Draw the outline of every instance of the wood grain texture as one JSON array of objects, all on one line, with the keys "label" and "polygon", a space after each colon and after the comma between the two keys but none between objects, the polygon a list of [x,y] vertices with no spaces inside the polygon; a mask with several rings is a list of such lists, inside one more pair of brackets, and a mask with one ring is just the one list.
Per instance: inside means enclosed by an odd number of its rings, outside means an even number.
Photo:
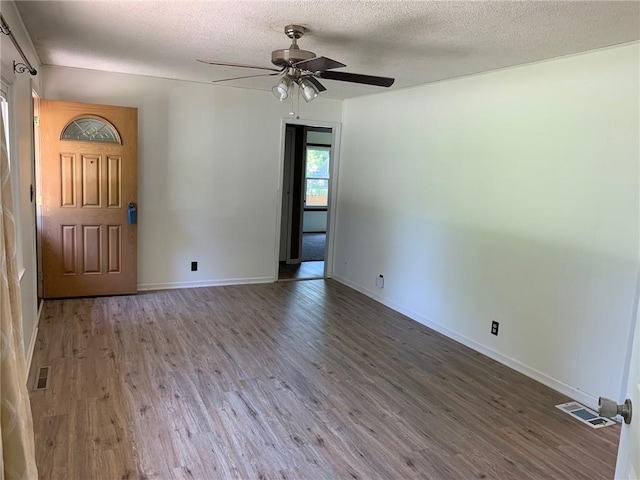
[{"label": "wood grain texture", "polygon": [[[133,293],[137,292],[137,226],[127,223],[128,202],[137,202],[137,108],[55,101],[42,99],[41,104],[42,148],[42,240],[40,244],[43,260],[43,292],[45,298],[50,298]],[[108,120],[119,131],[123,144],[65,140],[61,140],[61,133],[71,120],[88,115]],[[119,228],[115,237],[113,227]]]},{"label": "wood grain texture", "polygon": [[129,296],[46,301],[31,374],[32,386],[38,365],[52,365],[50,388],[30,393],[35,425],[38,468],[42,479],[334,479],[338,478],[377,479],[492,478],[515,479],[566,478],[613,478],[619,431],[618,426],[593,431],[553,407],[568,398],[385,307],[335,281],[310,281],[165,291]]},{"label": "wood grain texture", "polygon": [[284,262],[280,262],[279,266],[278,279],[280,281],[297,280],[314,279],[324,278],[324,261],[309,261],[307,262],[302,262],[298,264],[287,264]]}]

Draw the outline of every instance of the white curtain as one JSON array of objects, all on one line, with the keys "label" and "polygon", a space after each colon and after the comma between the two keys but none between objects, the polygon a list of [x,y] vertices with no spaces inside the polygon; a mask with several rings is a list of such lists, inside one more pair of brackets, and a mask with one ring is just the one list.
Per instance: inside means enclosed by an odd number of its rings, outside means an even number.
[{"label": "white curtain", "polygon": [[38,479],[35,458],[33,426],[29,398],[26,383],[26,369],[24,353],[21,303],[19,277],[17,269],[15,223],[13,212],[10,175],[4,126],[4,120],[0,114],[1,153],[0,158],[0,421],[1,431],[0,454],[0,465],[2,472],[1,480],[24,480]]}]

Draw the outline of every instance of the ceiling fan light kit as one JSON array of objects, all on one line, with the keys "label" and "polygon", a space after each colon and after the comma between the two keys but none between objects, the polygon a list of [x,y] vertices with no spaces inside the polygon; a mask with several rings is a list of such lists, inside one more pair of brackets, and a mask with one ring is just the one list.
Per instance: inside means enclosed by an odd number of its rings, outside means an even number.
[{"label": "ceiling fan light kit", "polygon": [[289,97],[294,84],[298,86],[300,94],[307,103],[316,98],[318,94],[327,89],[316,79],[318,78],[385,87],[390,87],[394,82],[393,78],[364,75],[342,72],[332,72],[328,70],[347,66],[339,62],[325,57],[316,57],[315,53],[300,49],[296,41],[305,34],[305,28],[298,25],[287,25],[284,29],[285,34],[293,41],[288,49],[279,49],[272,52],[271,61],[277,68],[257,66],[233,63],[197,60],[203,63],[215,65],[268,70],[276,73],[269,73],[230,78],[214,81],[214,83],[231,80],[264,76],[282,75],[282,77],[272,89],[272,93],[278,100],[283,101]]},{"label": "ceiling fan light kit", "polygon": [[289,92],[292,87],[292,81],[290,77],[284,75],[272,89],[273,94],[278,100],[283,101],[287,99],[289,95]]},{"label": "ceiling fan light kit", "polygon": [[319,92],[317,88],[313,84],[303,77],[297,79],[300,90],[301,88],[301,93],[304,99],[307,103],[311,101],[317,97]]}]

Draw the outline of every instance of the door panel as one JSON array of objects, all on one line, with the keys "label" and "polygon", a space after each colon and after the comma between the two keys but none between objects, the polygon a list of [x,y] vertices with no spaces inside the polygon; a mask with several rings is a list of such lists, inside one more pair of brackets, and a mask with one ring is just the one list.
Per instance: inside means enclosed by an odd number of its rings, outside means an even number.
[{"label": "door panel", "polygon": [[101,188],[102,184],[101,173],[102,167],[101,169],[102,158],[98,155],[82,155],[82,183],[82,206],[100,208],[101,206]]},{"label": "door panel", "polygon": [[[137,109],[131,108],[42,100],[41,104],[43,224],[42,228],[44,292],[45,298],[69,297],[135,293],[137,288],[137,227],[127,223],[127,209],[129,202],[137,203]],[[78,117],[98,117],[107,121],[117,130],[122,143],[106,143],[98,141],[62,140],[61,134],[67,124]]]},{"label": "door panel", "polygon": [[83,260],[83,274],[98,274],[102,273],[101,237],[102,239],[101,225],[83,225],[83,243],[82,250],[84,255]]},{"label": "door panel", "polygon": [[626,394],[625,398],[631,398],[633,411],[630,425],[623,424],[621,432],[615,478],[621,480],[638,480],[640,473],[640,308],[636,307],[636,322],[634,338],[632,345],[630,368]]},{"label": "door panel", "polygon": [[62,271],[63,275],[77,275],[76,248],[76,225],[61,225],[62,235],[62,262],[63,266]]},{"label": "door panel", "polygon": [[112,208],[121,208],[121,183],[122,179],[121,172],[121,157],[109,156],[107,159],[107,186],[108,190],[107,195],[107,207]]},{"label": "door panel", "polygon": [[61,207],[76,207],[75,200],[76,197],[75,192],[75,159],[73,155],[63,154],[61,156],[61,174],[60,178],[61,184]]},{"label": "door panel", "polygon": [[120,273],[122,264],[121,259],[121,245],[122,241],[121,232],[122,229],[120,225],[109,225],[108,228],[107,262],[108,268],[108,273]]}]

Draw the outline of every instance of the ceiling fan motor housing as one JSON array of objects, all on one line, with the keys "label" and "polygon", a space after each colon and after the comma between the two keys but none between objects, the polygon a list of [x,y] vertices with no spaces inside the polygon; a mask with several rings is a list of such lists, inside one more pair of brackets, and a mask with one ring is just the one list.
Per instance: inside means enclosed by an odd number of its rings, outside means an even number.
[{"label": "ceiling fan motor housing", "polygon": [[287,67],[297,62],[311,59],[316,57],[315,53],[309,51],[301,50],[297,44],[297,39],[303,36],[305,32],[305,28],[298,25],[287,25],[284,29],[285,34],[292,39],[292,45],[287,49],[280,49],[272,51],[272,63],[280,67]]},{"label": "ceiling fan motor housing", "polygon": [[272,52],[272,63],[277,66],[282,67],[290,66],[294,63],[304,60],[312,59],[316,57],[315,53],[299,49],[293,49],[284,49],[276,50]]}]

